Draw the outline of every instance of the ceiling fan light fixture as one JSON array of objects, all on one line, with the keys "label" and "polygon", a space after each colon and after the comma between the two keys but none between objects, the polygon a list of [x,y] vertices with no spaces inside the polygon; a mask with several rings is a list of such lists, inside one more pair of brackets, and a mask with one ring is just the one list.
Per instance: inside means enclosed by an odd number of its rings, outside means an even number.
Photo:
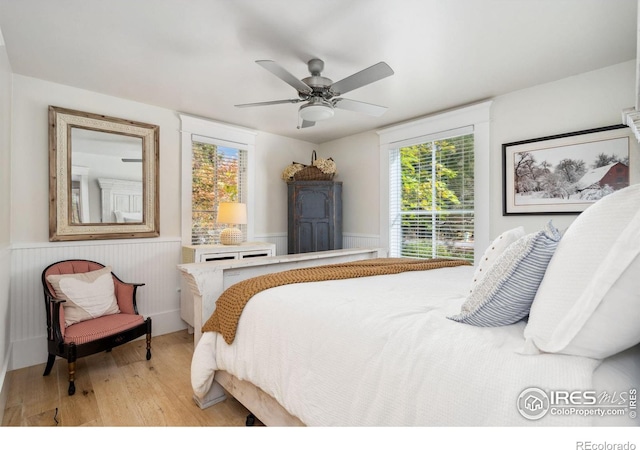
[{"label": "ceiling fan light fixture", "polygon": [[326,103],[309,103],[300,107],[299,112],[301,118],[306,121],[312,122],[316,122],[328,119],[334,116],[334,110],[332,106]]}]

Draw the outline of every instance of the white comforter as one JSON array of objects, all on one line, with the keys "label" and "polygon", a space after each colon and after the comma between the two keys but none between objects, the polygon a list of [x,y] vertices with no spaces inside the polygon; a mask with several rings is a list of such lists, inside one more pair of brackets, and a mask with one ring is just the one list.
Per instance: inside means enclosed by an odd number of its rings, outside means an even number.
[{"label": "white comforter", "polygon": [[473,267],[459,267],[346,280],[288,285],[264,291],[249,301],[242,314],[234,343],[228,346],[217,333],[206,332],[196,347],[192,363],[192,385],[196,396],[203,397],[210,387],[216,370],[225,370],[256,385],[272,396],[292,414],[309,426],[361,426],[592,425],[595,418],[576,415],[553,416],[549,414],[537,421],[526,420],[516,409],[517,396],[526,388],[585,390],[594,388],[594,372],[601,362],[587,358],[547,354],[531,356],[522,354],[524,323],[494,328],[479,328],[455,322],[445,318],[458,312],[468,290]]}]

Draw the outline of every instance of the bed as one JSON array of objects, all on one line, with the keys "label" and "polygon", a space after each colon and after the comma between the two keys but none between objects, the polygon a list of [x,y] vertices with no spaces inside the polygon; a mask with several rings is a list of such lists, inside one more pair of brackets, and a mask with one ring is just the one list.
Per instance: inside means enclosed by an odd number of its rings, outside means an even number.
[{"label": "bed", "polygon": [[[284,284],[259,291],[245,303],[232,339],[222,331],[205,331],[198,335],[190,370],[195,402],[204,408],[232,394],[266,425],[348,426],[638,426],[636,395],[640,380],[640,282],[636,274],[640,273],[640,185],[634,185],[603,198],[583,212],[562,234],[549,223],[536,232],[527,234],[520,227],[504,232],[493,241],[476,266],[462,265],[341,279]],[[301,264],[323,267],[366,260],[388,260],[380,249],[353,249],[333,260],[340,252],[252,261],[251,276],[286,273]],[[232,274],[239,266],[227,263],[198,263],[179,266],[201,303],[220,301],[240,277],[223,287],[218,279],[225,270]],[[216,313],[203,306],[204,330]]]}]

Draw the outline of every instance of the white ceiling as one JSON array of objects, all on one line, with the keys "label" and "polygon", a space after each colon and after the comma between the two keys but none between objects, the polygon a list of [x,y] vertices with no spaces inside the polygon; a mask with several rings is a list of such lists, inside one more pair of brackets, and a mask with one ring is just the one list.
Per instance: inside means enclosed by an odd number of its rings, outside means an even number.
[{"label": "white ceiling", "polygon": [[[13,73],[42,79],[311,142],[320,143],[497,96],[501,94],[626,61],[636,58],[637,0],[177,0],[0,0],[0,25]],[[326,61],[323,75],[336,81],[383,60],[393,68],[395,75],[343,95],[348,98],[389,107],[382,117],[374,117],[338,109],[334,118],[307,129],[299,129],[298,104],[237,108],[234,104],[296,98],[295,90],[253,61],[271,58],[300,79],[308,76],[306,62],[313,57]]]}]

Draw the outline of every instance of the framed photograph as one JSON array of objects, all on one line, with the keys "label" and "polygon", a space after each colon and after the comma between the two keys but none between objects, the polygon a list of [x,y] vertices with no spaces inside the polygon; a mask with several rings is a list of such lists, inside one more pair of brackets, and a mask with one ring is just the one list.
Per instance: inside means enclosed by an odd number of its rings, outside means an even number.
[{"label": "framed photograph", "polygon": [[611,193],[629,185],[630,174],[629,167],[630,148],[638,146],[631,129],[624,124],[611,126],[503,144],[503,215],[540,214],[577,214],[585,210],[590,204]]}]

